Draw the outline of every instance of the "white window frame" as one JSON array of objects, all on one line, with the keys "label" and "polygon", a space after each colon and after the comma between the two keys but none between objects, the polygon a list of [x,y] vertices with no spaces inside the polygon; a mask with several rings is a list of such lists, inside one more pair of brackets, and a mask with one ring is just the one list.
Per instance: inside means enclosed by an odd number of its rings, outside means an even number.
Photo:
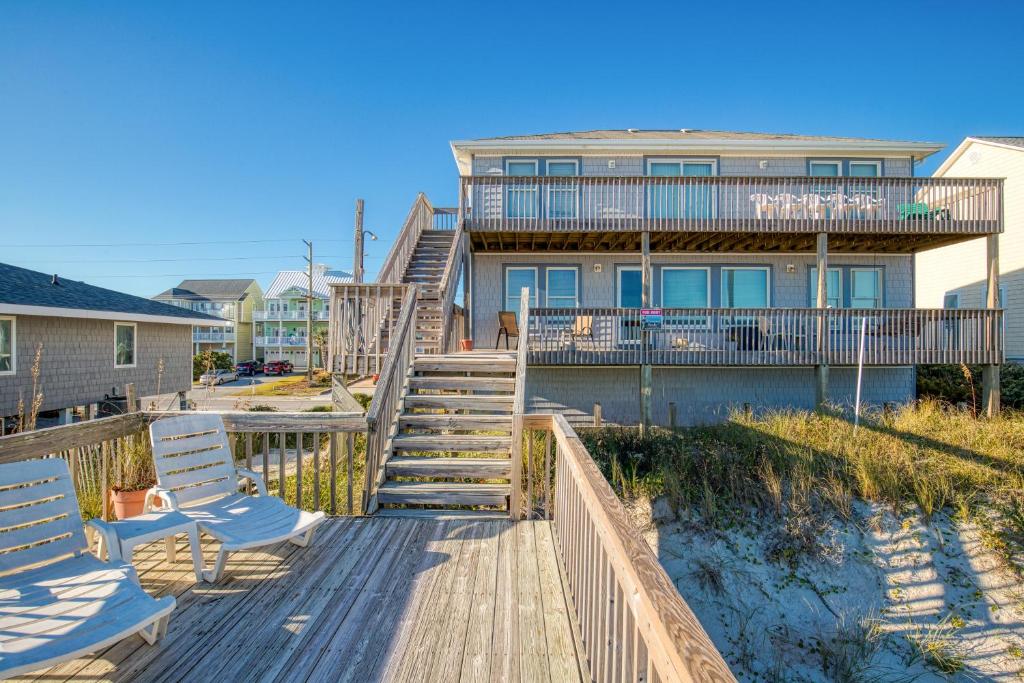
[{"label": "white window frame", "polygon": [[[534,266],[509,266],[505,268],[504,283],[504,298],[502,310],[510,310],[503,307],[508,305],[511,295],[509,288],[509,274],[513,271],[533,271],[533,283],[534,285],[530,303],[531,308],[537,306],[539,291],[539,280],[538,267]],[[518,315],[519,309],[519,305],[521,293],[517,292],[515,296],[518,304],[511,310]]]},{"label": "white window frame", "polygon": [[[559,187],[552,182],[548,182],[545,200],[545,212],[549,219],[560,220],[572,220],[578,218],[578,191],[577,186],[574,182],[568,187]],[[572,211],[571,215],[561,216],[551,216],[551,207],[555,205],[551,195],[556,192],[571,196],[571,201]],[[545,160],[548,167],[553,163],[572,163],[575,170],[573,176],[547,176],[554,178],[575,178],[580,176],[579,160],[571,158],[554,158]]]},{"label": "white window frame", "polygon": [[623,265],[615,267],[615,292],[616,308],[624,308],[622,301],[621,272],[642,272],[642,266],[638,265]]},{"label": "white window frame", "polygon": [[[137,367],[138,355],[138,336],[137,323],[131,322],[114,322],[114,334],[113,353],[114,369],[128,369]],[[133,331],[132,340],[133,344],[132,351],[132,364],[119,364],[117,357],[117,339],[118,327],[131,327]]]},{"label": "white window frame", "polygon": [[875,267],[851,267],[849,270],[851,303],[849,308],[857,308],[853,305],[854,291],[854,273],[859,272],[872,272],[876,273],[877,295],[877,305],[873,308],[878,309],[883,309],[885,300],[884,291],[885,286],[883,269]]},{"label": "white window frame", "polygon": [[[538,186],[534,183],[529,185],[525,184],[518,186],[508,185],[503,193],[503,201],[505,205],[503,211],[504,217],[514,220],[538,220],[540,211]],[[511,178],[522,178],[528,176],[511,176],[508,171],[510,164],[519,163],[531,163],[533,167],[532,177],[539,176],[539,159],[526,159],[506,159],[504,166],[504,176]],[[513,198],[521,208],[530,207],[525,215],[512,215]]]},{"label": "white window frame", "polygon": [[704,177],[702,176],[687,176],[683,175],[684,165],[688,163],[706,163],[711,164],[713,173],[711,177],[717,177],[719,173],[718,170],[718,160],[714,158],[694,157],[672,157],[668,158],[648,158],[646,170],[647,176],[652,177],[665,177],[663,176],[651,176],[651,168],[653,164],[660,163],[675,163],[679,165],[680,177]]},{"label": "white window frame", "polygon": [[813,165],[818,164],[824,165],[826,164],[835,166],[837,169],[837,175],[834,177],[843,177],[843,161],[839,159],[831,159],[825,158],[823,159],[808,159],[807,173],[809,177],[824,178],[829,178],[833,176],[814,176],[811,172]]},{"label": "white window frame", "polygon": [[[838,272],[838,294],[837,299],[838,305],[836,308],[840,309],[844,308],[843,303],[843,275],[842,268],[838,267],[827,267],[827,271]],[[816,286],[817,280],[816,275],[817,266],[810,266],[810,276],[809,295],[811,298],[810,308],[816,307],[816,293],[812,288]],[[826,299],[826,308],[828,299],[832,297],[831,292],[827,292],[828,296]]]},{"label": "white window frame", "polygon": [[855,165],[874,166],[876,170],[876,177],[882,177],[882,162],[877,160],[855,160],[848,160],[848,164],[851,170],[849,177],[857,179],[863,178],[864,177],[853,176],[852,171],[852,166]]},{"label": "white window frame", "polygon": [[533,158],[513,158],[505,160],[505,167],[504,172],[507,177],[525,177],[523,176],[509,176],[509,172],[508,169],[510,164],[517,163],[532,163],[534,171],[532,175],[535,177],[539,175],[539,159]]},{"label": "white window frame", "polygon": [[727,306],[724,304],[725,284],[725,277],[726,271],[764,271],[766,278],[766,303],[764,308],[772,308],[772,295],[771,268],[767,266],[722,266],[720,269],[720,302],[722,309],[738,308],[734,306]]},{"label": "white window frame", "polygon": [[10,321],[11,325],[11,370],[7,371],[0,371],[0,376],[9,376],[17,374],[17,320],[15,316],[0,316],[0,321]]},{"label": "white window frame", "polygon": [[[554,271],[567,271],[573,273],[574,280],[573,306],[568,308],[580,308],[580,298],[579,294],[580,286],[579,280],[580,274],[580,269],[573,266],[555,266],[545,268],[545,305],[550,308],[555,307],[551,305],[550,284],[550,274]],[[555,299],[566,299],[569,297],[559,296]]]}]

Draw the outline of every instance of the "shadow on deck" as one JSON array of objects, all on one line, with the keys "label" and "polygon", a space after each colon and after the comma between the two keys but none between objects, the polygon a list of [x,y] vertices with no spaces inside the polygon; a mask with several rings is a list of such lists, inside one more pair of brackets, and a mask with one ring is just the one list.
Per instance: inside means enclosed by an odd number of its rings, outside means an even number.
[{"label": "shadow on deck", "polygon": [[[531,680],[573,681],[590,679],[565,581],[559,566],[549,521],[513,522],[506,520],[438,520],[370,517],[328,519],[306,550],[287,543],[232,555],[223,581],[214,585],[195,583],[189,556],[182,544],[175,563],[166,562],[161,542],[139,549],[134,557],[143,587],[151,594],[177,596],[166,639],[151,648],[135,635],[93,656],[81,658],[16,680],[91,680],[138,681],[226,680],[436,681]],[[203,544],[209,562],[217,549],[214,543]]]}]

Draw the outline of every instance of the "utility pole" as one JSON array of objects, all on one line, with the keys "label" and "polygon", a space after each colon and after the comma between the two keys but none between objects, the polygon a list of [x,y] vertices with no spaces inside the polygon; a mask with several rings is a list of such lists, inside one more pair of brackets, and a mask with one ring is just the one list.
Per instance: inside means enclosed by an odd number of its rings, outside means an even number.
[{"label": "utility pole", "polygon": [[307,275],[308,285],[306,299],[307,305],[306,318],[306,343],[307,365],[307,380],[311,382],[313,377],[312,342],[312,335],[313,271],[313,245],[311,241],[303,240],[307,247]]},{"label": "utility pole", "polygon": [[358,284],[363,282],[363,223],[364,201],[362,198],[356,200],[355,223],[355,240],[353,266],[353,282]]}]

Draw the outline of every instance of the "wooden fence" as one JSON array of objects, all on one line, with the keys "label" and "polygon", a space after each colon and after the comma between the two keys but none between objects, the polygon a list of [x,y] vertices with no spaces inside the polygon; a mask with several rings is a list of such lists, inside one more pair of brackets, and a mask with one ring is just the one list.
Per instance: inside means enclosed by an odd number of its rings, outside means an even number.
[{"label": "wooden fence", "polygon": [[[560,415],[531,415],[524,416],[528,454],[526,465],[526,507],[529,516],[553,519],[555,543],[569,586],[593,681],[734,681],[729,668],[651,550],[631,524],[624,507],[567,421]],[[544,442],[543,453],[535,452],[535,443]]]},{"label": "wooden fence", "polygon": [[[906,365],[919,363],[998,364],[1004,360],[1003,313],[997,309],[944,309],[686,308],[662,308],[659,323],[645,320],[639,308],[540,308],[532,310],[528,329],[528,363],[546,365],[637,365],[760,366],[857,365],[862,325],[864,329],[864,363],[869,366]],[[819,329],[827,335],[819,351]]]},{"label": "wooden fence", "polygon": [[402,299],[410,289],[411,285],[397,284],[345,284],[331,284],[329,336],[330,367],[334,373],[345,375],[372,375],[380,372],[397,321]]}]

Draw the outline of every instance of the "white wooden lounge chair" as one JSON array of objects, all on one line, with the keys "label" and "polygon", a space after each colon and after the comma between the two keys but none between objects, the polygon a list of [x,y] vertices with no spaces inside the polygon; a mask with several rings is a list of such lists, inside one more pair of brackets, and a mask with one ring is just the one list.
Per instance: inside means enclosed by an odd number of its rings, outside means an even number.
[{"label": "white wooden lounge chair", "polygon": [[90,554],[69,469],[65,460],[55,458],[0,464],[0,649],[0,680],[37,670],[102,649],[136,633],[152,645],[165,634],[169,615],[175,608],[174,597],[153,598],[142,591],[134,568],[120,559],[119,546],[110,527],[97,519],[88,524],[104,536],[111,557],[107,563]]},{"label": "white wooden lounge chair", "polygon": [[[162,506],[177,510],[196,521],[199,530],[222,542],[213,569],[203,568],[203,577],[208,582],[215,582],[222,576],[226,559],[230,552],[273,544],[287,540],[303,548],[310,542],[315,528],[325,520],[324,512],[308,513],[289,506],[280,499],[269,496],[262,477],[253,471],[235,467],[222,420],[215,414],[192,414],[162,419],[151,424],[150,433],[158,484],[146,494],[146,511],[152,510],[158,495]],[[240,484],[247,479],[256,485],[258,496],[250,496],[239,492]]]}]

